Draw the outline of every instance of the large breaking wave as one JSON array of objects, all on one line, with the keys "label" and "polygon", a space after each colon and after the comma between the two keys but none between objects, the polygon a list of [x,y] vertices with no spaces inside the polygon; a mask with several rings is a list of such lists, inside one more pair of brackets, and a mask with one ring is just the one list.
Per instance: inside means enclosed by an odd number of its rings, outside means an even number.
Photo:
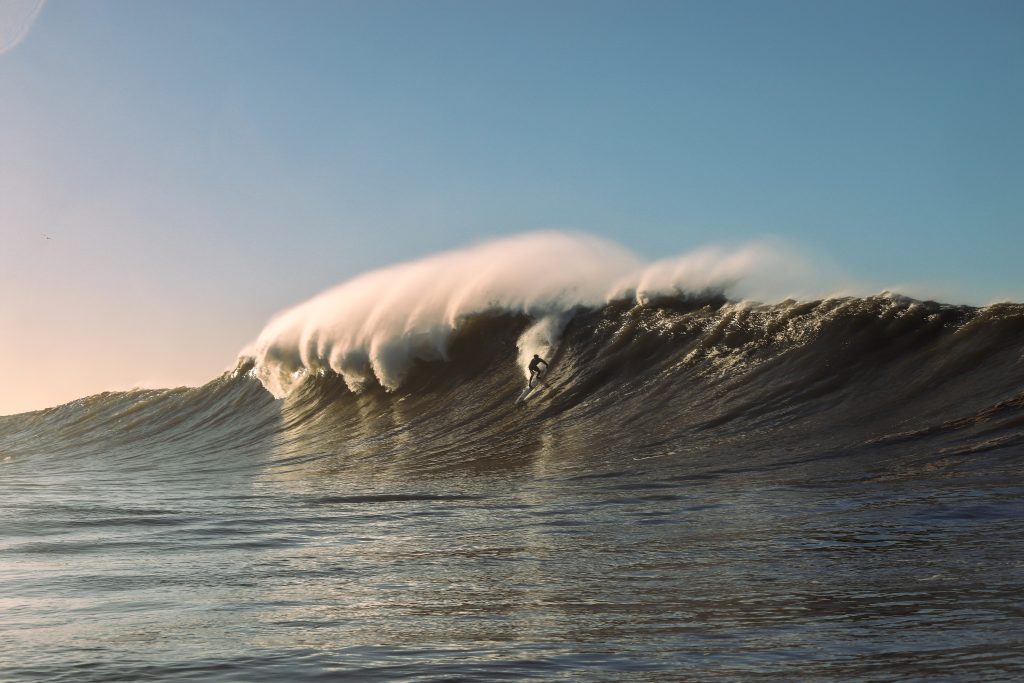
[{"label": "large breaking wave", "polygon": [[[586,470],[655,458],[676,458],[691,472],[731,469],[763,473],[798,462],[806,470],[851,468],[851,476],[876,476],[879,468],[933,472],[966,467],[972,458],[1013,456],[1024,442],[1024,305],[1008,303],[979,308],[913,300],[895,295],[829,297],[760,303],[751,299],[755,290],[783,292],[822,283],[809,268],[783,250],[763,245],[700,252],[648,265],[618,246],[589,237],[547,233],[496,242],[364,275],[276,317],[243,355],[235,369],[201,388],[102,394],[48,410],[0,419],[0,460],[45,455],[122,467],[187,466],[192,471],[249,466],[268,457],[291,467],[328,457],[429,468],[528,461],[542,453]],[[548,384],[523,407],[514,404],[524,384],[524,360],[536,351],[552,362]]]},{"label": "large breaking wave", "polygon": [[277,397],[287,394],[298,378],[308,373],[330,372],[340,375],[354,392],[371,381],[391,390],[400,386],[413,360],[446,359],[449,339],[467,317],[487,312],[524,314],[536,322],[519,339],[519,364],[524,369],[533,352],[548,356],[556,351],[562,328],[575,309],[592,309],[612,301],[630,299],[641,302],[668,295],[687,297],[714,292],[748,298],[805,294],[809,287],[820,286],[820,277],[807,259],[770,243],[753,243],[733,249],[708,248],[647,264],[621,246],[588,235],[544,232],[502,239],[371,272],[344,283],[274,318],[248,352],[254,358],[257,375]]}]

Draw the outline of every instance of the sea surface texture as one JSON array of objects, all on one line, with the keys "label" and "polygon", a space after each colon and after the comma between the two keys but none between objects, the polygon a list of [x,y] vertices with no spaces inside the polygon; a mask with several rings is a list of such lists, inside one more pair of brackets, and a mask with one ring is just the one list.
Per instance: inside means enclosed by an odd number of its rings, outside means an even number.
[{"label": "sea surface texture", "polygon": [[[293,359],[268,346],[204,387],[101,394],[48,410],[0,418],[0,680],[7,681],[838,681],[1024,681],[1024,305],[970,308],[886,296],[756,305],[710,296],[619,301],[571,310],[538,331],[535,317],[498,310],[462,316],[435,357],[408,346],[408,361],[379,370],[396,355],[368,344],[372,354],[333,357],[323,338],[302,340]],[[544,387],[517,406],[525,382],[521,357],[534,337],[552,365]]]}]

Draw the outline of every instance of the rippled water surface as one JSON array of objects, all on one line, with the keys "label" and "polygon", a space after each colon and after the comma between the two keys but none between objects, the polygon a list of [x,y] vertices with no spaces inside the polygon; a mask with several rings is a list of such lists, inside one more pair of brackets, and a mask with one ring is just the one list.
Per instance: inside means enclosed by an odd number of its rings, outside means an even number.
[{"label": "rippled water surface", "polygon": [[7,463],[2,476],[5,498],[0,525],[0,558],[3,587],[0,652],[4,680],[295,680],[349,677],[353,680],[1012,680],[1024,675],[1024,554],[1021,487],[959,477],[845,482],[795,480],[786,473],[748,478],[722,472],[693,475],[670,463],[633,462],[631,467],[587,473],[538,460],[500,473],[466,470],[424,475],[399,487],[396,472],[336,472],[322,458],[314,465],[265,466],[202,477],[168,471],[156,480],[146,473],[39,476],[28,463]]}]

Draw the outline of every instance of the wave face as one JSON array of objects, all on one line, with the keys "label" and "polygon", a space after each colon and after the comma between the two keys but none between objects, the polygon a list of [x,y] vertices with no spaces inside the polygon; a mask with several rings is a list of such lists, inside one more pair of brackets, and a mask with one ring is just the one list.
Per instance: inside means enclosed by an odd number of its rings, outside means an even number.
[{"label": "wave face", "polygon": [[[978,309],[881,297],[767,305],[736,304],[720,297],[674,298],[639,304],[628,299],[576,313],[566,323],[545,385],[523,405],[514,405],[525,384],[516,363],[517,343],[536,325],[527,315],[483,314],[466,318],[451,338],[446,359],[413,363],[401,387],[392,391],[376,386],[353,393],[341,377],[327,373],[306,376],[284,402],[286,421],[313,443],[333,436],[357,457],[407,458],[412,445],[416,467],[452,467],[474,459],[511,464],[552,448],[580,469],[642,458],[670,458],[695,469],[748,466],[768,469],[795,456],[838,467],[832,455],[866,453],[884,467],[888,456],[904,462],[923,456],[954,466],[974,454],[1004,449],[1024,443],[1024,307],[1011,304]],[[724,460],[731,453],[743,453],[742,462]],[[865,465],[854,457],[851,468]]]},{"label": "wave face", "polygon": [[[542,330],[528,313],[491,310],[458,318],[437,357],[410,358],[396,387],[368,377],[354,386],[351,377],[324,367],[297,374],[284,400],[273,400],[256,379],[262,370],[255,359],[243,359],[237,369],[201,388],[105,394],[44,411],[0,419],[0,459],[43,454],[87,462],[92,455],[123,466],[148,458],[146,445],[155,447],[165,466],[248,467],[255,454],[272,453],[277,462],[297,462],[342,453],[352,462],[400,459],[416,469],[449,468],[476,462],[511,465],[552,449],[566,465],[584,469],[633,459],[668,458],[693,469],[747,466],[766,473],[779,463],[800,462],[809,472],[818,466],[849,467],[859,476],[921,458],[957,468],[981,453],[1012,454],[1024,441],[1024,306],[1013,303],[976,309],[886,296],[765,304],[738,303],[710,295],[617,300],[594,308],[576,307]],[[525,340],[538,347],[547,340],[551,370],[543,387],[523,404],[515,405],[525,383],[519,361]]]}]

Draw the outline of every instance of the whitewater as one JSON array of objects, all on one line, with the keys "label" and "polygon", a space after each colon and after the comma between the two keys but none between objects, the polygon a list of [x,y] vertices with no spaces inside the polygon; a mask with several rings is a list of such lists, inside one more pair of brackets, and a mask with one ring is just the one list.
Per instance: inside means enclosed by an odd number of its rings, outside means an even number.
[{"label": "whitewater", "polygon": [[[620,245],[582,233],[540,232],[486,242],[360,275],[274,316],[225,373],[201,387],[105,393],[42,411],[0,418],[0,580],[0,679],[16,681],[201,680],[537,680],[1010,681],[1024,677],[1024,476],[1024,304],[971,307],[867,292],[821,259],[773,241],[701,249],[650,263]],[[518,406],[534,353],[552,365],[543,387]]]}]

